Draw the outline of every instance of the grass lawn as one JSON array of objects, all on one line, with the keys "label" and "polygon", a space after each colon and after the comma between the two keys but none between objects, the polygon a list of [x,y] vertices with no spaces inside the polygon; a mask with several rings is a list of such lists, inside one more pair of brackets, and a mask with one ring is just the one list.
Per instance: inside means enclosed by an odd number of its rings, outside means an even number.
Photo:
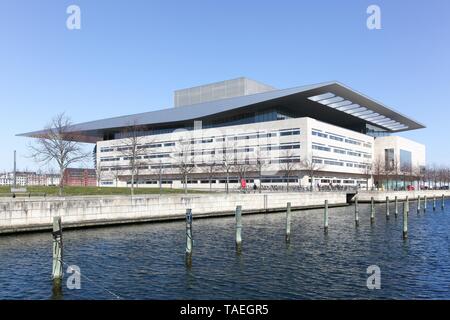
[{"label": "grass lawn", "polygon": [[[64,189],[64,196],[98,195],[131,195],[131,189],[123,187],[80,187],[66,186]],[[47,196],[58,195],[59,188],[54,186],[27,186],[27,192],[30,192],[32,196],[41,196],[45,193]],[[159,188],[140,188],[134,188],[135,195],[142,194],[159,194]],[[184,189],[178,189],[162,188],[162,194],[177,194],[184,193]],[[0,197],[5,196],[11,196],[10,186],[0,186]],[[204,193],[207,191],[197,191],[188,189],[188,193]],[[18,194],[17,197],[28,196],[28,193],[26,194]]]}]

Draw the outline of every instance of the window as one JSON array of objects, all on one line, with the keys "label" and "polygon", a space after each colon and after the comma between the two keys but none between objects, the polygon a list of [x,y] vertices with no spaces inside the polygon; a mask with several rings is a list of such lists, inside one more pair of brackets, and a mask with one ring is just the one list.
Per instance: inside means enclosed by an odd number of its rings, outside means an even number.
[{"label": "window", "polygon": [[395,162],[395,158],[394,149],[392,148],[390,149],[385,149],[385,169],[387,170],[391,170],[394,168]]},{"label": "window", "polygon": [[344,139],[340,137],[335,136],[330,134],[329,137],[329,138],[333,140],[340,141],[342,142]]},{"label": "window", "polygon": [[411,171],[412,167],[412,155],[410,151],[408,151],[400,149],[400,162],[401,170],[404,171]]},{"label": "window", "polygon": [[312,135],[320,137],[327,138],[328,136],[328,135],[318,131],[314,131],[313,129],[312,134]]},{"label": "window", "polygon": [[332,150],[329,148],[324,146],[318,145],[313,144],[312,147],[313,149],[317,150],[330,152]]},{"label": "window", "polygon": [[346,154],[346,151],[341,149],[334,149],[334,152],[337,153],[342,154]]}]

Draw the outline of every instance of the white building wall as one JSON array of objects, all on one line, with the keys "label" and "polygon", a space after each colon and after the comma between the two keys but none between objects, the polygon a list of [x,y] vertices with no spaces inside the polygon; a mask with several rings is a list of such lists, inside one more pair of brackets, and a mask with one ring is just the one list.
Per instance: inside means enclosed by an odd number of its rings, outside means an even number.
[{"label": "white building wall", "polygon": [[411,159],[413,168],[417,168],[426,165],[426,152],[425,145],[419,143],[400,136],[388,136],[384,137],[380,137],[375,139],[375,157],[381,160],[385,165],[385,149],[394,149],[394,155],[396,159],[397,163],[400,163],[400,150],[405,150],[411,152]]},{"label": "white building wall", "polygon": [[[154,182],[145,186],[158,187],[159,160],[165,166],[170,166],[163,169],[163,180],[173,181],[172,187],[182,187],[177,177],[178,173],[177,166],[179,159],[176,154],[180,152],[179,141],[183,139],[192,139],[198,143],[193,144],[191,151],[195,153],[194,162],[198,165],[214,162],[223,163],[222,148],[239,150],[236,157],[239,161],[247,159],[250,163],[255,163],[257,159],[264,159],[268,163],[263,169],[263,177],[283,176],[283,164],[273,162],[280,160],[295,161],[297,171],[301,169],[300,161],[304,159],[313,158],[322,163],[325,176],[341,182],[346,179],[352,179],[355,185],[364,171],[362,166],[370,165],[373,155],[373,137],[305,117],[299,118],[199,130],[189,131],[179,130],[169,134],[162,134],[142,137],[140,143],[147,146],[145,153],[140,161],[145,162],[139,174],[142,178],[146,176]],[[119,186],[127,185],[123,180],[130,175],[130,171],[125,169],[130,163],[117,148],[126,144],[128,139],[120,139],[98,142],[97,149],[97,163],[102,171],[102,185],[116,186],[116,171],[122,177]],[[304,186],[308,185],[308,178],[299,172],[296,177],[300,178],[299,184]],[[203,170],[197,169],[195,179],[204,180],[206,175]],[[221,170],[215,175],[223,179],[225,173]],[[197,187],[210,187],[205,182]],[[233,154],[226,154],[227,158],[233,158]],[[215,151],[215,155],[208,155],[210,151]],[[257,174],[253,171],[253,177],[258,178]],[[323,150],[318,150],[317,147],[323,147]],[[340,150],[339,154],[334,150]]]}]

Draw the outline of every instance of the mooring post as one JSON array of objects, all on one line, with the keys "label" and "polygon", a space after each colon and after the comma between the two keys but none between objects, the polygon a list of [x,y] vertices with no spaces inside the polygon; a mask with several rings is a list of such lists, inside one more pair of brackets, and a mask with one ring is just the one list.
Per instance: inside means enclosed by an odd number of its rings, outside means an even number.
[{"label": "mooring post", "polygon": [[327,232],[328,230],[328,200],[325,200],[324,205],[324,232]]},{"label": "mooring post", "polygon": [[355,225],[358,226],[359,224],[359,213],[358,202],[358,198],[356,195],[355,200]]},{"label": "mooring post", "polygon": [[287,202],[286,219],[286,242],[288,242],[290,241],[291,227],[291,202]]},{"label": "mooring post", "polygon": [[53,230],[52,234],[53,238],[53,255],[52,274],[52,278],[54,283],[60,283],[63,277],[63,268],[62,264],[63,254],[62,229],[61,222],[61,217],[53,217]]},{"label": "mooring post", "polygon": [[420,213],[421,207],[421,199],[419,194],[417,201],[417,213]]},{"label": "mooring post", "polygon": [[397,217],[398,213],[398,198],[399,197],[395,196],[395,217]]},{"label": "mooring post", "polygon": [[445,208],[445,196],[443,193],[442,196],[441,209],[444,210]]},{"label": "mooring post", "polygon": [[241,235],[242,225],[242,206],[238,205],[236,208],[235,214],[236,222],[236,245],[238,249],[241,245],[242,241]]},{"label": "mooring post", "polygon": [[437,210],[436,209],[436,197],[437,196],[433,195],[433,211]]},{"label": "mooring post", "polygon": [[389,206],[389,198],[390,197],[386,196],[386,219],[389,220],[390,213]]},{"label": "mooring post", "polygon": [[192,227],[192,220],[193,222],[192,213],[192,209],[186,209],[186,257],[189,261],[190,257],[191,259],[193,246]]},{"label": "mooring post", "polygon": [[371,197],[371,208],[370,219],[372,224],[374,221],[375,208],[374,207],[374,199],[375,198]]},{"label": "mooring post", "polygon": [[408,235],[408,217],[407,208],[407,204],[405,201],[403,208],[403,239],[406,239]]},{"label": "mooring post", "polygon": [[427,197],[425,194],[424,199],[424,212],[426,212],[427,208]]},{"label": "mooring post", "polygon": [[408,216],[409,214],[409,210],[410,212],[409,207],[409,196],[406,196],[406,202],[405,200],[406,205],[406,209]]}]

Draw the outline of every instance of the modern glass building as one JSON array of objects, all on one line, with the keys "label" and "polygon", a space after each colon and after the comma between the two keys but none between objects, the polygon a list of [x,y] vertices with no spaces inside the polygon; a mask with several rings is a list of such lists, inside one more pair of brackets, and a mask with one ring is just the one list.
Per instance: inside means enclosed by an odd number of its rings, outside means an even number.
[{"label": "modern glass building", "polygon": [[[394,135],[399,132],[424,128],[422,124],[338,82],[329,82],[280,90],[247,78],[239,78],[175,91],[173,108],[77,124],[66,129],[76,135],[78,141],[96,144],[96,166],[101,175],[100,183],[105,186],[130,185],[132,176],[138,185],[180,187],[185,183],[194,188],[223,188],[228,183],[233,189],[244,179],[249,183],[265,186],[288,183],[301,187],[314,186],[367,187],[373,179],[373,169],[381,161],[385,170],[398,165],[415,170],[425,164],[425,146]],[[41,135],[42,130],[22,135],[32,137]],[[135,152],[130,153],[132,145],[136,144]]]}]

